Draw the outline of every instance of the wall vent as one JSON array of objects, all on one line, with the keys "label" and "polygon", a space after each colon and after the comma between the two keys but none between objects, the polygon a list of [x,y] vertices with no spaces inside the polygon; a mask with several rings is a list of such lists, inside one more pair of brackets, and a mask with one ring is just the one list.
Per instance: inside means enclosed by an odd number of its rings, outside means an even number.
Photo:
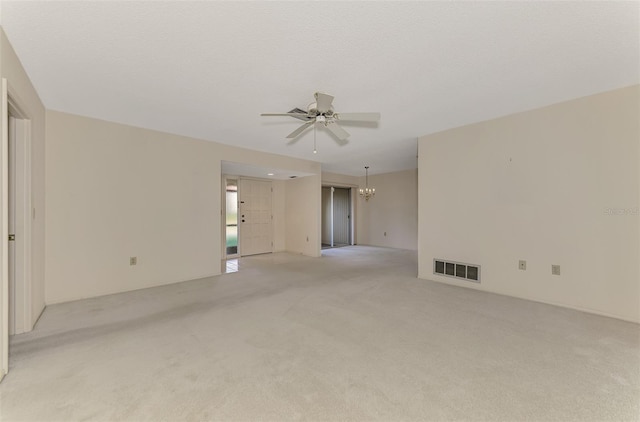
[{"label": "wall vent", "polygon": [[468,280],[474,282],[480,283],[480,266],[478,265],[457,262],[438,259],[434,259],[434,274],[439,275],[447,276],[455,278]]}]

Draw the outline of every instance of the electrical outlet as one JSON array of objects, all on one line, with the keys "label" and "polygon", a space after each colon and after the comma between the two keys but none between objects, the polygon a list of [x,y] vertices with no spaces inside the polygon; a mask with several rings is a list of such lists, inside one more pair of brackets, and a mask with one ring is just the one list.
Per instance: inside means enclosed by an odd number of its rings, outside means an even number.
[{"label": "electrical outlet", "polygon": [[130,264],[131,266],[136,265],[137,265],[137,257],[130,257]]},{"label": "electrical outlet", "polygon": [[560,272],[560,265],[552,265],[552,275],[558,275],[558,277],[561,273]]},{"label": "electrical outlet", "polygon": [[309,242],[309,238],[307,235],[306,240],[308,242]]},{"label": "electrical outlet", "polygon": [[519,263],[519,269],[522,270],[526,270],[526,261],[524,260],[520,260]]},{"label": "electrical outlet", "polygon": [[384,234],[385,238],[387,236],[387,232],[385,230]]}]

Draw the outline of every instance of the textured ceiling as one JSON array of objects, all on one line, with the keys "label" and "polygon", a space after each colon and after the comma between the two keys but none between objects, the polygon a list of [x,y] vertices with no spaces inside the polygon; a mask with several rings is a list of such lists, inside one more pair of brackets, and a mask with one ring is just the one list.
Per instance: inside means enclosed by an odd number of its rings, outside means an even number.
[{"label": "textured ceiling", "polygon": [[[429,133],[638,83],[640,78],[639,19],[640,2],[278,2],[100,1],[46,2],[2,1],[0,21],[47,108],[321,162],[324,171],[362,176],[364,165],[370,165],[372,174],[416,167],[416,138]],[[347,145],[340,146],[324,128],[317,131],[318,155],[313,154],[313,130],[289,145],[285,137],[301,123],[288,117],[260,117],[261,112],[285,112],[295,107],[306,108],[316,90],[335,95],[334,106],[337,112],[379,111],[383,116],[377,126],[342,124],[352,134]]]}]

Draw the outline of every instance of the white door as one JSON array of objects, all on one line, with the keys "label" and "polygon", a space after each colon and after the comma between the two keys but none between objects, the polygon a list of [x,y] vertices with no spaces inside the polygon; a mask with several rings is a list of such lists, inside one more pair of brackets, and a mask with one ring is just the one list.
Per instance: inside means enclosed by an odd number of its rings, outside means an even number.
[{"label": "white door", "polygon": [[9,316],[8,295],[8,281],[9,277],[8,268],[8,174],[8,106],[7,83],[6,79],[2,79],[0,97],[0,135],[1,143],[0,154],[1,168],[0,177],[1,181],[0,186],[0,196],[1,200],[0,215],[0,247],[1,251],[0,286],[0,381],[8,371]]},{"label": "white door", "polygon": [[240,179],[238,188],[239,204],[239,249],[242,256],[272,252],[272,243],[273,239],[272,228],[272,182],[252,179]]},{"label": "white door", "polygon": [[16,269],[15,265],[16,257],[16,244],[15,240],[16,226],[15,210],[16,198],[16,180],[15,176],[16,160],[16,156],[15,139],[15,118],[9,115],[8,120],[8,199],[8,231],[10,238],[8,244],[8,304],[9,302],[8,330],[10,336],[15,334],[16,320]]}]

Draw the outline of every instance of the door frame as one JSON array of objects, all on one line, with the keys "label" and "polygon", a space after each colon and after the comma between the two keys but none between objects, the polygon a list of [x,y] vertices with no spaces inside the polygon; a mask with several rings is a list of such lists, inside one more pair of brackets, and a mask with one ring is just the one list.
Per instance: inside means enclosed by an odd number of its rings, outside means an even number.
[{"label": "door frame", "polygon": [[8,305],[9,307],[8,295],[9,291],[8,250],[8,173],[8,104],[7,79],[1,78],[0,106],[0,196],[1,200],[0,213],[0,259],[1,263],[0,274],[0,382],[8,372],[9,312]]},{"label": "door frame", "polygon": [[[349,231],[349,245],[356,245],[356,220],[357,186],[355,185],[341,184],[329,183],[331,182],[321,184],[321,188],[331,188],[331,213],[332,211],[331,220],[331,247],[333,247],[333,199],[334,189],[349,189],[350,193],[349,199],[350,203],[349,209],[350,215],[349,222],[350,226]],[[322,215],[321,217],[321,226],[323,222]],[[320,236],[320,242],[322,242],[322,236]],[[321,231],[322,233],[322,226]]]},{"label": "door frame", "polygon": [[13,139],[8,139],[9,144],[15,148],[15,165],[9,177],[15,177],[15,201],[13,210],[15,222],[16,239],[14,243],[14,276],[13,285],[14,291],[9,294],[9,311],[13,316],[13,326],[9,328],[9,335],[31,331],[33,327],[32,314],[32,227],[33,219],[32,196],[31,121],[9,91],[8,100],[8,116],[13,119],[14,127]]}]

